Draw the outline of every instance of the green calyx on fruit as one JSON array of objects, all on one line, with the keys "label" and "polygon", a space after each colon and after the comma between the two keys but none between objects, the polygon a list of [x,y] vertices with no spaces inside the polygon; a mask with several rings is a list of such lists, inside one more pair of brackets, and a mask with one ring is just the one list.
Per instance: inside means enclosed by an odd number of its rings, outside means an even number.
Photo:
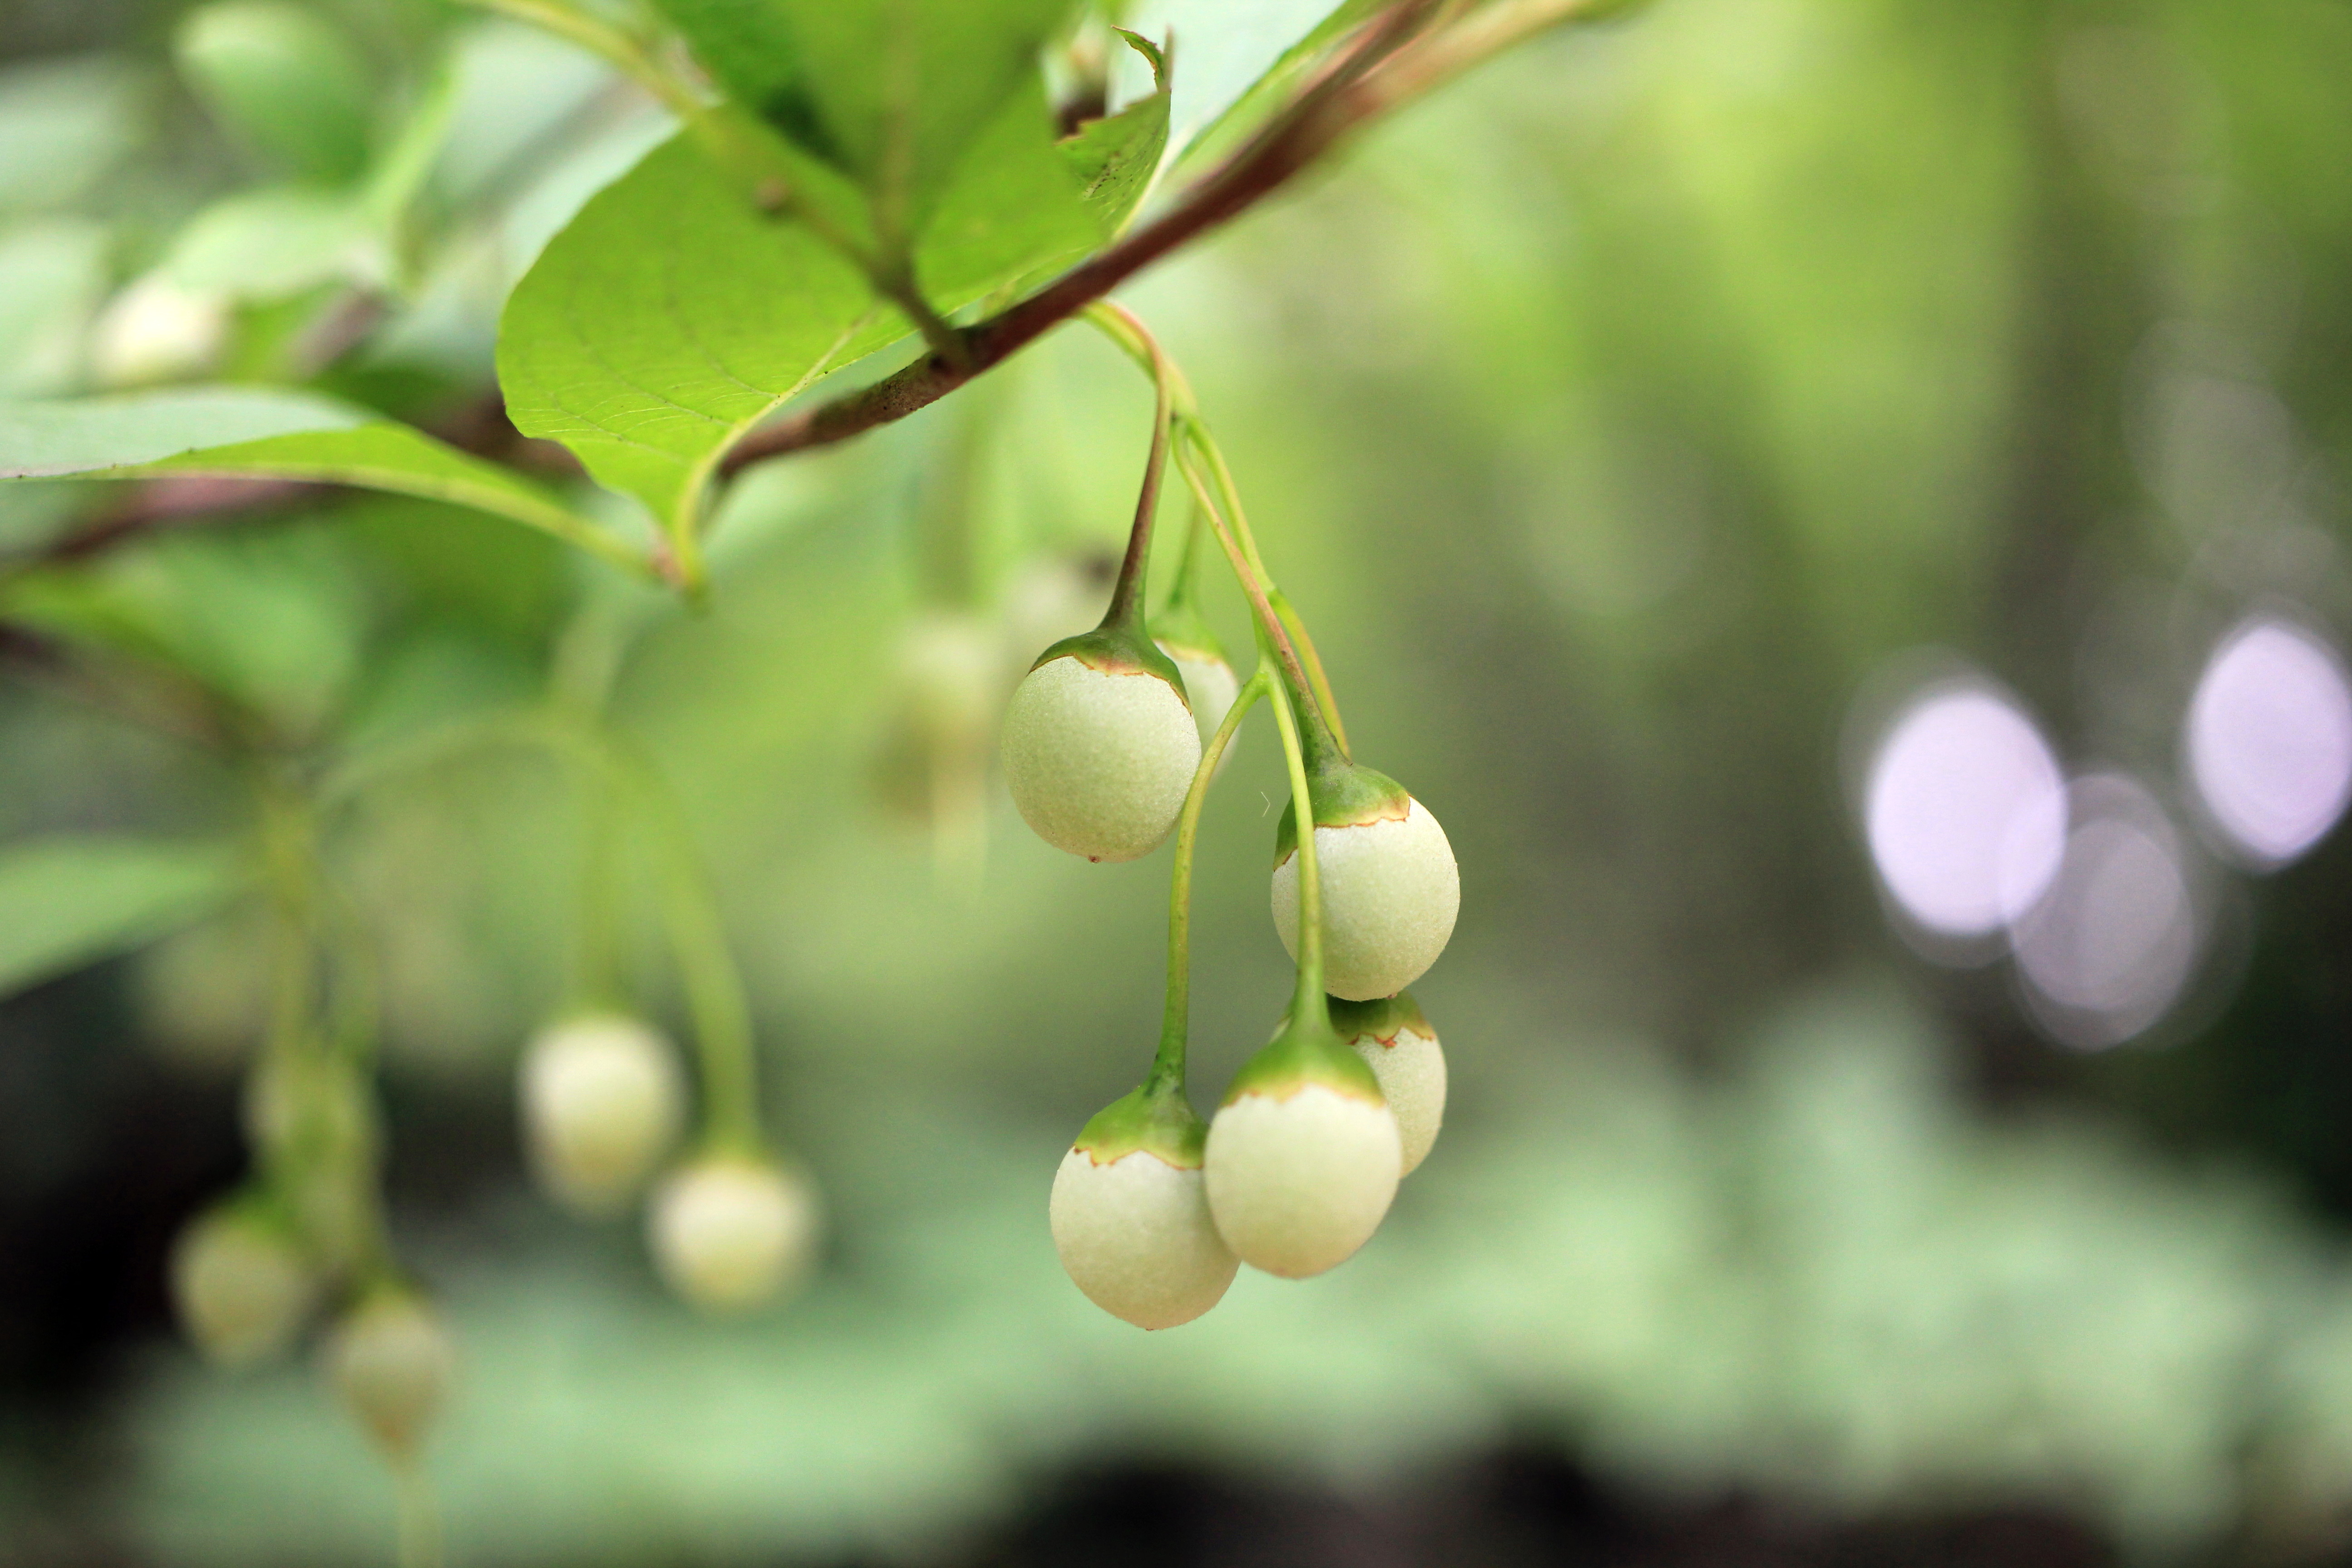
[{"label": "green calyx on fruit", "polygon": [[637,1019],[613,1014],[587,1014],[563,1020],[540,1032],[526,1050],[519,1071],[519,1095],[525,1136],[534,1172],[553,1197],[584,1215],[604,1215],[616,1212],[638,1191],[676,1137],[683,1116],[685,1084],[674,1053],[660,1035]]},{"label": "green calyx on fruit", "polygon": [[[1326,752],[1308,771],[1308,795],[1317,826],[1328,828],[1362,826],[1407,817],[1412,799],[1403,787],[1386,775]],[[1277,825],[1275,858],[1277,867],[1295,854],[1297,845],[1297,804],[1286,802]]]},{"label": "green calyx on fruit", "polygon": [[1093,860],[1130,861],[1154,849],[1173,828],[1200,759],[1201,742],[1177,667],[1136,629],[1108,625],[1047,647],[1015,691],[1005,713],[1001,745],[1007,785],[1026,823],[1051,845]]},{"label": "green calyx on fruit", "polygon": [[1303,1278],[1324,1271],[1352,1256],[1377,1229],[1392,1199],[1402,1170],[1401,1134],[1370,1067],[1342,1045],[1318,1010],[1304,1022],[1297,1017],[1238,1076],[1211,1126],[1203,1166],[1205,1194],[1219,1233],[1243,1261],[1284,1278]]},{"label": "green calyx on fruit", "polygon": [[[1322,893],[1324,987],[1333,996],[1357,1001],[1393,995],[1424,974],[1450,941],[1460,906],[1459,869],[1443,828],[1427,808],[1382,774],[1328,758],[1309,775],[1309,796],[1317,821],[1315,844]],[[1277,855],[1270,889],[1272,910],[1280,937],[1295,959],[1298,950],[1298,869],[1295,817],[1287,809],[1277,831]]]},{"label": "green calyx on fruit", "polygon": [[1425,1159],[1442,1127],[1447,1090],[1447,1066],[1436,1032],[1410,994],[1357,1002],[1333,998],[1328,1005],[1335,1031],[1374,1072],[1398,1124],[1402,1148],[1402,1173],[1409,1174]]},{"label": "green calyx on fruit", "polygon": [[325,1356],[331,1381],[366,1434],[386,1456],[399,1462],[413,1458],[443,1404],[455,1370],[455,1349],[438,1314],[415,1292],[404,1285],[386,1284],[374,1288],[350,1309],[336,1325]]},{"label": "green calyx on fruit", "polygon": [[704,1154],[669,1175],[657,1191],[648,1215],[649,1242],[658,1271],[674,1293],[691,1305],[710,1311],[740,1311],[763,1304],[805,1275],[814,1259],[819,1226],[816,1200],[808,1184],[768,1158],[732,1153]]},{"label": "green calyx on fruit", "polygon": [[1201,1164],[1208,1128],[1178,1088],[1160,1082],[1146,1084],[1114,1101],[1087,1121],[1074,1145],[1074,1152],[1088,1155],[1097,1164],[1108,1164],[1138,1151],[1150,1152],[1174,1169],[1197,1169]]},{"label": "green calyx on fruit", "polygon": [[315,1306],[319,1281],[289,1215],[257,1194],[220,1203],[191,1221],[173,1242],[168,1278],[178,1319],[190,1340],[209,1361],[231,1368],[255,1364],[285,1349]]},{"label": "green calyx on fruit", "polygon": [[1294,1012],[1271,1041],[1244,1064],[1233,1079],[1221,1104],[1229,1107],[1247,1094],[1284,1100],[1312,1085],[1379,1104],[1382,1099],[1378,1081],[1369,1067],[1346,1046],[1332,1026],[1319,1018],[1302,1019]]},{"label": "green calyx on fruit", "polygon": [[1049,1206],[1049,1223],[1065,1271],[1090,1300],[1122,1320],[1148,1330],[1173,1327],[1200,1316],[1221,1300],[1237,1270],[1239,1261],[1216,1231],[1209,1211],[1201,1165],[1208,1131],[1171,1080],[1161,1079],[1126,1095],[1091,1118],[1057,1170]]}]

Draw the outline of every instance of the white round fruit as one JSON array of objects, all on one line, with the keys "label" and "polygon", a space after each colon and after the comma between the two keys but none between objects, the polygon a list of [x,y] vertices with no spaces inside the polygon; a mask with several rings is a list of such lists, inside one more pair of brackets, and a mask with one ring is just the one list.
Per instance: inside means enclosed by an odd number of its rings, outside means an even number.
[{"label": "white round fruit", "polygon": [[1090,1300],[1113,1315],[1149,1331],[1189,1322],[1217,1305],[1236,1274],[1239,1261],[1217,1232],[1209,1212],[1202,1170],[1176,1168],[1150,1150],[1136,1150],[1100,1164],[1089,1151],[1072,1149],[1056,1173],[1049,1205],[1049,1224],[1065,1270]]},{"label": "white round fruit", "polygon": [[443,1404],[454,1373],[455,1350],[436,1313],[412,1294],[389,1290],[362,1300],[339,1322],[326,1352],[329,1375],[348,1407],[380,1449],[399,1459],[413,1455]]},{"label": "white round fruit", "polygon": [[658,1270],[673,1292],[691,1305],[712,1310],[738,1310],[765,1303],[805,1273],[814,1258],[818,1225],[814,1198],[804,1184],[764,1162],[723,1157],[702,1160],[674,1173],[658,1189],[649,1215],[649,1241]]},{"label": "white round fruit", "polygon": [[1398,1125],[1385,1106],[1309,1081],[1284,1096],[1249,1092],[1218,1110],[1208,1135],[1204,1166],[1206,1194],[1217,1230],[1244,1262],[1285,1278],[1305,1278],[1330,1268],[1354,1254],[1379,1226],[1394,1195],[1402,1165]]},{"label": "white round fruit", "polygon": [[610,1214],[623,1205],[641,1187],[675,1139],[682,1116],[685,1089],[675,1054],[660,1036],[636,1019],[610,1016],[572,1019],[550,1027],[535,1037],[520,1063],[519,1090],[526,1142],[536,1173],[555,1196],[586,1214]]},{"label": "white round fruit", "polygon": [[1402,1174],[1410,1174],[1424,1160],[1441,1130],[1447,1091],[1446,1063],[1436,1035],[1405,1026],[1387,1042],[1370,1034],[1355,1037],[1348,1044],[1373,1070],[1398,1127],[1402,1146]]},{"label": "white round fruit", "polygon": [[[1239,691],[1239,678],[1224,658],[1161,642],[1158,646],[1179,668],[1203,751],[1223,721]],[[1220,774],[1230,762],[1234,747],[1230,744],[1219,763]]]},{"label": "white round fruit", "polygon": [[[1455,923],[1460,902],[1459,870],[1442,827],[1433,815],[1415,799],[1404,817],[1316,830],[1315,843],[1323,893],[1325,989],[1332,995],[1351,1001],[1391,996],[1417,981],[1444,952]],[[1295,850],[1274,869],[1271,889],[1272,912],[1281,939],[1295,960],[1297,952],[1297,858]]]},{"label": "white round fruit", "polygon": [[1201,740],[1184,700],[1169,682],[1147,671],[1106,672],[1068,655],[1049,660],[1030,673],[1016,690],[1005,714],[1002,748],[1007,784],[1023,817],[1048,844],[1092,860],[1132,861],[1158,847],[1173,826],[1201,756]]},{"label": "white round fruit", "polygon": [[120,292],[98,317],[92,328],[89,353],[93,376],[104,386],[131,386],[200,374],[219,357],[230,327],[229,301],[217,292],[190,289],[159,273],[147,276]]},{"label": "white round fruit", "polygon": [[306,1321],[315,1302],[317,1279],[292,1239],[276,1227],[238,1213],[215,1209],[192,1221],[175,1241],[170,1262],[170,1282],[178,1317],[190,1339],[207,1359],[226,1366],[247,1366],[282,1350]]}]

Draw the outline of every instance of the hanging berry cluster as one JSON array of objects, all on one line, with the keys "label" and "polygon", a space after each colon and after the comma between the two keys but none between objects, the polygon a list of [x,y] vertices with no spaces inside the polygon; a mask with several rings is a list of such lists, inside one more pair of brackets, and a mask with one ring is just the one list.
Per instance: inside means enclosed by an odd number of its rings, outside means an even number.
[{"label": "hanging berry cluster", "polygon": [[[1102,624],[1045,649],[1012,698],[1002,731],[1004,774],[1023,818],[1051,845],[1092,860],[1134,860],[1174,834],[1166,1005],[1158,1052],[1143,1084],[1089,1120],[1057,1171],[1048,1212],[1058,1255],[1076,1285],[1106,1311],[1149,1330],[1197,1319],[1221,1300],[1243,1262],[1288,1279],[1318,1275],[1353,1256],[1382,1222],[1401,1178],[1425,1157],[1443,1120],[1446,1070],[1435,1032],[1405,989],[1433,963],[1451,936],[1459,906],[1458,868],[1437,818],[1394,781],[1352,761],[1330,689],[1304,624],[1267,575],[1227,469],[1180,374],[1132,314],[1105,303],[1087,317],[1150,372],[1157,394],[1152,440],[1126,553]],[[1263,699],[1274,712],[1292,796],[1277,830],[1270,896],[1275,926],[1298,967],[1295,997],[1273,1040],[1237,1073],[1213,1121],[1203,1123],[1186,1096],[1191,869],[1200,812],[1227,748],[1250,707]],[[1252,607],[1259,661],[1240,681],[1201,617],[1194,596],[1201,528],[1212,532]],[[1198,521],[1168,605],[1146,623],[1145,566],[1165,469],[1171,456],[1193,495]]]}]

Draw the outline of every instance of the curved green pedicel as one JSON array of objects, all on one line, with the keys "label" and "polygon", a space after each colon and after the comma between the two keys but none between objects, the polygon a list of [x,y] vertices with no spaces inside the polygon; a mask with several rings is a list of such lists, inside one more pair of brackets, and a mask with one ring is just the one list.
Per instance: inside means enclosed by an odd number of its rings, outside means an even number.
[{"label": "curved green pedicel", "polygon": [[1418,1005],[1407,992],[1394,996],[1359,1002],[1331,996],[1327,1003],[1335,1030],[1343,1041],[1350,1042],[1368,1037],[1391,1046],[1401,1033],[1408,1029],[1425,1037],[1435,1039],[1437,1034]]},{"label": "curved green pedicel", "polygon": [[[1343,827],[1405,818],[1412,798],[1402,786],[1386,775],[1351,763],[1332,752],[1316,760],[1308,773],[1308,793],[1318,827]],[[1277,826],[1275,862],[1277,867],[1292,856],[1297,844],[1295,805],[1286,805]]]},{"label": "curved green pedicel", "polygon": [[1279,1034],[1243,1067],[1229,1086],[1222,1104],[1230,1105],[1249,1093],[1284,1100],[1307,1087],[1318,1086],[1375,1104],[1386,1103],[1375,1074],[1321,1017],[1303,1021],[1294,1014]]},{"label": "curved green pedicel", "polygon": [[1150,1152],[1179,1170],[1199,1169],[1202,1163],[1208,1127],[1192,1107],[1179,1086],[1155,1079],[1112,1102],[1088,1121],[1072,1147],[1089,1154],[1096,1164],[1107,1164],[1138,1151]]},{"label": "curved green pedicel", "polygon": [[1176,692],[1190,712],[1192,706],[1177,665],[1141,632],[1106,625],[1050,645],[1030,667],[1030,673],[1058,658],[1073,658],[1098,671],[1116,674],[1150,674],[1165,680]]}]

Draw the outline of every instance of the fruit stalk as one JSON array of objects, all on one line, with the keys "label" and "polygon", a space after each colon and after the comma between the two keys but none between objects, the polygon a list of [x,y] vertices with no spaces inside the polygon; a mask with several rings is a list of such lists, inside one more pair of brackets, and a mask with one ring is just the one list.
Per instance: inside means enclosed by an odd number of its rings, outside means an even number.
[{"label": "fruit stalk", "polygon": [[1171,882],[1170,936],[1166,995],[1161,1036],[1145,1092],[1182,1092],[1189,1025],[1189,935],[1190,897],[1194,849],[1200,816],[1218,763],[1250,706],[1270,690],[1270,681],[1262,664],[1239,692],[1204,751],[1179,818]]},{"label": "fruit stalk", "polygon": [[1150,541],[1171,442],[1173,370],[1149,332],[1126,308],[1108,300],[1088,307],[1087,315],[1099,323],[1111,321],[1142,344],[1154,384],[1155,406],[1150,449],[1127,547],[1103,626],[1142,631],[1144,623],[1144,593]]}]

